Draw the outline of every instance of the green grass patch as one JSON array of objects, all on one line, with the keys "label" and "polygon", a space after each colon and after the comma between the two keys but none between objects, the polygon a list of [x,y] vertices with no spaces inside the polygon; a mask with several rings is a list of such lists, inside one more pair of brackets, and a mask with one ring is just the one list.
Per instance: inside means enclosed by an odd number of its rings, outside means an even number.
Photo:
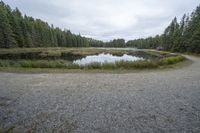
[{"label": "green grass patch", "polygon": [[[9,60],[4,59],[0,59],[0,67],[3,68],[24,68],[29,69],[33,68],[38,69],[59,69],[80,70],[124,70],[145,69],[153,69],[173,65],[183,61],[187,59],[186,58],[180,55],[172,54],[173,53],[151,50],[137,51],[109,49],[105,49],[85,48],[18,48],[14,49],[0,49],[0,54],[14,54],[25,53],[42,52],[38,54],[41,54],[44,59],[36,59],[32,60],[28,59],[16,59],[18,60],[12,59],[7,59]],[[44,57],[53,56],[57,56],[55,57],[64,56],[68,57],[67,56],[69,55],[75,57],[98,54],[101,53],[109,53],[117,56],[121,56],[125,54],[136,56],[138,55],[139,57],[143,55],[145,59],[147,59],[147,60],[131,62],[132,61],[121,61],[113,63],[101,63],[95,62],[88,64],[84,65],[80,65],[74,64],[69,60],[57,58],[51,58],[53,59],[46,58]],[[146,57],[151,57],[149,58],[145,58]],[[65,54],[67,55],[62,55]]]},{"label": "green grass patch", "polygon": [[33,60],[35,61],[29,60],[21,60],[23,61],[19,61],[18,63],[21,67],[32,68],[65,68],[67,65],[69,63],[63,60],[56,60],[54,61],[50,60],[52,61],[46,60]]},{"label": "green grass patch", "polygon": [[173,57],[168,57],[164,58],[159,61],[159,65],[170,65],[178,63],[183,61],[187,59],[186,58],[182,56],[171,56]]},{"label": "green grass patch", "polygon": [[146,61],[142,61],[128,62],[124,61],[116,62],[116,66],[117,68],[126,69],[148,69],[157,68],[158,66],[158,64],[156,62],[152,61],[148,61],[144,60]]},{"label": "green grass patch", "polygon": [[4,49],[0,48],[0,54],[13,54],[28,53],[32,53],[41,52],[42,55],[47,56],[59,56],[63,53],[70,53],[76,55],[86,56],[89,55],[93,55],[101,53],[109,53],[114,55],[118,55],[120,56],[126,53],[128,53],[128,50],[124,50],[110,49],[105,49],[89,48],[66,48],[56,47],[54,48],[18,48]]},{"label": "green grass patch", "polygon": [[182,56],[172,56],[174,57],[169,57],[163,58],[159,60],[153,60],[135,61],[136,62],[128,61],[121,61],[113,63],[102,63],[94,62],[89,64],[83,65],[74,64],[71,62],[64,60],[21,60],[17,61],[9,60],[0,60],[0,67],[13,67],[32,68],[55,68],[74,69],[106,69],[110,70],[117,69],[150,69],[157,68],[161,66],[163,66],[172,65],[183,61],[187,59],[186,58]]}]

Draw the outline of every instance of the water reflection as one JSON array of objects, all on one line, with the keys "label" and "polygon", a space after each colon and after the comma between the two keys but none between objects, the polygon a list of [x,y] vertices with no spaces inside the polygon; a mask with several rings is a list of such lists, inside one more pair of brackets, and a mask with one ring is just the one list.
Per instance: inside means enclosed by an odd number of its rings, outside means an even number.
[{"label": "water reflection", "polygon": [[143,58],[129,55],[125,54],[122,56],[115,56],[111,54],[107,54],[101,53],[103,54],[95,55],[87,56],[87,57],[77,60],[73,61],[73,63],[81,65],[89,64],[93,62],[104,63],[113,63],[117,61],[133,61],[144,60]]}]

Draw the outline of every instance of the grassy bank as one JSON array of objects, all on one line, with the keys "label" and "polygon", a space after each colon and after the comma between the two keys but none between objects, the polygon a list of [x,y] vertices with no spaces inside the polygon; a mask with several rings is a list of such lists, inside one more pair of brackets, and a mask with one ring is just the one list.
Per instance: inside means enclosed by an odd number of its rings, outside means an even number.
[{"label": "grassy bank", "polygon": [[96,62],[84,65],[80,65],[74,64],[70,62],[63,60],[58,60],[52,61],[54,60],[21,60],[17,61],[9,60],[0,60],[0,67],[13,67],[32,68],[55,68],[74,69],[146,69],[159,68],[157,67],[163,66],[172,65],[183,61],[187,59],[186,58],[182,56],[176,56],[172,57],[169,57],[163,58],[159,60],[151,61],[146,60],[142,61],[137,61],[133,62],[129,61],[121,61],[113,63],[98,63]]},{"label": "grassy bank", "polygon": [[166,71],[173,69],[178,69],[189,65],[193,62],[189,60],[185,60],[185,61],[177,63],[172,65],[160,66],[156,68],[146,69],[74,69],[56,68],[32,68],[14,67],[0,67],[0,71],[3,72],[20,73],[33,73],[31,74],[37,73],[35,74],[42,73],[108,73],[119,74],[130,73],[147,72],[158,71],[162,70],[163,71],[168,70]]},{"label": "grassy bank", "polygon": [[104,49],[90,48],[66,48],[58,47],[52,48],[53,47],[49,48],[20,48],[4,49],[0,49],[0,54],[12,54],[29,53],[35,53],[33,52],[43,53],[44,55],[53,56],[61,56],[62,53],[69,53],[75,55],[87,56],[88,55],[93,55],[101,53],[109,53],[115,55],[119,55],[119,56],[124,54],[129,52],[127,51],[129,50],[123,50],[107,49],[108,50]]},{"label": "grassy bank", "polygon": [[142,54],[140,56],[144,55],[150,57],[145,60],[132,62],[128,61],[121,61],[113,63],[100,63],[94,62],[89,64],[83,65],[73,64],[72,61],[67,60],[63,59],[49,59],[45,58],[39,59],[31,59],[33,60],[27,59],[0,59],[0,67],[2,71],[6,69],[6,68],[13,69],[22,69],[26,70],[31,69],[51,69],[84,70],[125,70],[152,69],[170,66],[186,60],[186,58],[182,56],[173,54],[166,52],[154,51],[150,50],[146,50],[139,53],[136,51],[125,50],[107,49],[84,48],[21,48],[22,49],[18,48],[14,49],[0,49],[0,54],[11,54],[12,56],[16,54],[25,53],[41,52],[42,56],[43,57],[48,56],[61,56],[64,52],[67,56],[69,54],[75,56],[79,55],[82,57],[89,55],[92,55],[102,53],[109,53],[115,55],[120,56],[124,54],[129,54],[135,56]]}]

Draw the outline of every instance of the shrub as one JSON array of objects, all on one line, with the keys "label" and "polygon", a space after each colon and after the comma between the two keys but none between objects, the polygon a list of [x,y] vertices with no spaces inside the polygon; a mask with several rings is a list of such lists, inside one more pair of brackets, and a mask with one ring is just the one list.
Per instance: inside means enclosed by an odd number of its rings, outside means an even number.
[{"label": "shrub", "polygon": [[55,61],[41,60],[33,60],[35,61],[27,60],[22,60],[24,61],[19,61],[20,66],[23,67],[38,68],[64,68],[66,67],[68,62],[67,62],[60,60]]},{"label": "shrub", "polygon": [[182,61],[186,60],[186,58],[182,56],[174,56],[172,57],[168,57],[164,58],[159,61],[159,65],[170,65],[175,64]]},{"label": "shrub", "polygon": [[10,64],[9,60],[0,60],[0,67],[9,67],[10,65]]},{"label": "shrub", "polygon": [[133,62],[127,61],[119,61],[121,62],[116,62],[116,66],[119,68],[128,69],[134,69],[134,68],[138,69],[151,68],[155,68],[159,66],[154,62],[150,61],[137,61]]},{"label": "shrub", "polygon": [[53,68],[65,68],[67,65],[69,63],[63,60],[57,60],[59,61],[55,61],[51,62],[51,66],[53,66]]},{"label": "shrub", "polygon": [[23,60],[24,61],[19,61],[20,66],[23,67],[27,67],[31,68],[32,66],[31,61]]},{"label": "shrub", "polygon": [[115,63],[103,63],[101,67],[103,69],[117,69],[117,67]]},{"label": "shrub", "polygon": [[97,62],[92,62],[94,63],[87,64],[81,67],[84,67],[86,69],[101,69],[102,68],[102,64]]},{"label": "shrub", "polygon": [[70,64],[66,64],[68,65],[64,68],[71,69],[83,69],[83,67],[78,65],[79,64],[68,63]]}]

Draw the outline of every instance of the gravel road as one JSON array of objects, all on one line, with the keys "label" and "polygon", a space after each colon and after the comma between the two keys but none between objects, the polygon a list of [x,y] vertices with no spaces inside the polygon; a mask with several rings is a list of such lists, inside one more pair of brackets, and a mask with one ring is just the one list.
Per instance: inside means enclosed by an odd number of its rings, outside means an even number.
[{"label": "gravel road", "polygon": [[194,63],[188,66],[178,69],[159,71],[144,72],[123,74],[84,73],[78,74],[79,73],[49,74],[32,74],[0,73],[0,132],[6,129],[12,132],[31,132],[46,133],[50,132],[79,133],[200,133],[200,58],[196,57],[188,56]]}]

